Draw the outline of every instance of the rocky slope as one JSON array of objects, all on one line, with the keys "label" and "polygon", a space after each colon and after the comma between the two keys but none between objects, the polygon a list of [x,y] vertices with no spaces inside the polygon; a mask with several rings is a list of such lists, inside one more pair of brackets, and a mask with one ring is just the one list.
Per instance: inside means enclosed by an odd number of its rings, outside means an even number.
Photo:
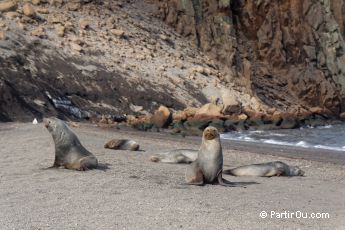
[{"label": "rocky slope", "polygon": [[246,92],[252,96],[259,98],[261,103],[279,110],[295,113],[305,113],[318,107],[325,113],[339,114],[345,110],[345,71],[344,14],[345,6],[344,1],[332,0],[307,0],[303,1],[295,0],[278,1],[262,0],[245,1],[237,0],[159,0],[160,9],[157,13],[165,22],[175,28],[178,33],[191,39],[196,45],[226,66],[230,74],[230,81],[238,83],[246,88]]},{"label": "rocky slope", "polygon": [[[214,101],[220,96],[220,92],[228,92],[225,77],[217,64],[166,25],[159,19],[152,16],[158,8],[150,2],[142,1],[67,1],[60,0],[47,1],[31,0],[33,1],[0,1],[0,121],[21,120],[30,120],[36,117],[55,115],[84,118],[102,114],[120,115],[124,113],[137,114],[146,114],[163,104],[175,110],[190,106],[200,106],[209,101]],[[249,95],[243,94],[241,88],[231,90],[231,94],[246,101],[248,105],[252,104]]]}]

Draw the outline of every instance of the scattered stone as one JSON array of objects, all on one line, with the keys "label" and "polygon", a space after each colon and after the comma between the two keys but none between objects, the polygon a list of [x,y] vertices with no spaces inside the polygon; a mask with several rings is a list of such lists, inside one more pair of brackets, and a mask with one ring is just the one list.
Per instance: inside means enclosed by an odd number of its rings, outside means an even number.
[{"label": "scattered stone", "polygon": [[207,103],[209,104],[206,104],[199,109],[197,111],[195,115],[195,116],[200,115],[206,115],[212,117],[222,116],[221,111],[222,111],[222,107],[216,105],[212,103]]},{"label": "scattered stone", "polygon": [[13,19],[18,17],[20,15],[16,12],[7,12],[4,14],[6,18],[8,18]]},{"label": "scattered stone", "polygon": [[242,111],[242,107],[241,103],[237,100],[236,96],[229,90],[222,90],[221,93],[221,95],[224,107],[223,105],[223,108],[222,113],[225,115],[236,114],[240,114]]},{"label": "scattered stone", "polygon": [[71,43],[70,45],[73,50],[80,52],[82,51],[82,48],[79,44],[75,43]]},{"label": "scattered stone", "polygon": [[81,39],[79,37],[75,36],[71,36],[69,40],[76,44],[81,45],[82,43]]},{"label": "scattered stone", "polygon": [[45,105],[46,107],[46,103],[43,101],[39,99],[36,99],[33,101],[36,105],[44,107]]},{"label": "scattered stone", "polygon": [[61,23],[62,23],[63,19],[62,21],[62,18],[56,15],[49,15],[48,18],[48,22],[52,24]]},{"label": "scattered stone", "polygon": [[2,31],[0,31],[0,40],[5,40],[6,38],[6,36],[4,32]]},{"label": "scattered stone", "polygon": [[198,108],[191,107],[187,107],[183,112],[185,113],[187,117],[191,117],[195,115],[198,110]]},{"label": "scattered stone", "polygon": [[46,33],[43,27],[38,27],[36,28],[31,31],[31,35],[34,36],[42,38],[46,37]]},{"label": "scattered stone", "polygon": [[65,33],[65,27],[60,24],[56,24],[55,29],[58,36],[63,37],[64,37]]},{"label": "scattered stone", "polygon": [[17,27],[22,30],[26,30],[25,26],[22,22],[18,21],[17,23]]},{"label": "scattered stone", "polygon": [[61,7],[64,1],[65,0],[50,0],[50,5],[57,6],[57,7]]},{"label": "scattered stone", "polygon": [[79,20],[79,27],[84,30],[89,26],[89,22],[86,20],[82,18],[82,19]]},{"label": "scattered stone", "polygon": [[208,75],[207,74],[204,67],[200,66],[195,66],[197,67],[193,68],[193,72],[199,73],[204,75]]},{"label": "scattered stone", "polygon": [[35,5],[38,5],[42,2],[39,0],[32,0],[31,3]]},{"label": "scattered stone", "polygon": [[268,110],[267,108],[267,113],[271,115],[275,113],[274,112],[278,111],[275,109],[277,108],[269,108]]},{"label": "scattered stone", "polygon": [[239,120],[245,120],[249,117],[245,114],[240,114],[238,117]]},{"label": "scattered stone", "polygon": [[172,119],[175,121],[182,121],[187,119],[188,117],[185,111],[176,111],[178,112],[174,112],[172,116]]},{"label": "scattered stone", "polygon": [[78,2],[70,2],[72,3],[68,3],[67,6],[68,10],[71,11],[76,11],[81,8],[81,4]]},{"label": "scattered stone", "polygon": [[169,38],[165,35],[161,34],[160,37],[161,40],[165,41],[169,41]]},{"label": "scattered stone", "polygon": [[36,12],[37,10],[37,13],[44,14],[49,14],[49,12],[50,14],[49,9],[45,8],[37,8]]},{"label": "scattered stone", "polygon": [[250,100],[251,104],[251,107],[256,111],[260,111],[262,107],[261,103],[258,98],[254,97],[253,96]]},{"label": "scattered stone", "polygon": [[0,12],[2,12],[15,11],[17,8],[17,3],[14,1],[1,1],[0,4]]},{"label": "scattered stone", "polygon": [[322,108],[318,107],[313,107],[309,109],[310,112],[314,114],[322,114],[324,112]]},{"label": "scattered stone", "polygon": [[110,32],[114,35],[119,37],[123,37],[125,34],[126,33],[122,30],[118,29],[111,29]]},{"label": "scattered stone", "polygon": [[133,105],[135,104],[130,104],[130,106],[129,106],[132,111],[137,113],[138,112],[142,111],[144,109],[143,106]]},{"label": "scattered stone", "polygon": [[23,14],[28,17],[32,17],[35,16],[35,11],[31,4],[29,3],[25,3],[23,7]]},{"label": "scattered stone", "polygon": [[72,30],[74,27],[73,23],[72,23],[69,21],[67,21],[67,23],[66,21],[64,25],[67,30]]}]

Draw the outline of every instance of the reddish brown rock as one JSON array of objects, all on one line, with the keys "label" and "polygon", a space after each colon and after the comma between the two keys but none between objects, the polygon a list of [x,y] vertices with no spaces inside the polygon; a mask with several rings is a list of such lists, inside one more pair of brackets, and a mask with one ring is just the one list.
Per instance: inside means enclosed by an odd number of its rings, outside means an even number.
[{"label": "reddish brown rock", "polygon": [[158,13],[165,22],[175,28],[176,31],[194,41],[196,45],[222,63],[229,67],[232,74],[248,91],[251,95],[260,99],[260,103],[282,111],[293,112],[300,108],[308,108],[317,107],[326,108],[334,114],[338,114],[345,110],[345,69],[344,16],[345,2],[336,0],[331,0],[326,2],[309,0],[301,1],[294,0],[278,1],[263,1],[257,0],[249,1],[197,0],[193,1],[175,0],[160,0]]},{"label": "reddish brown rock", "polygon": [[187,117],[191,117],[195,115],[198,109],[199,108],[190,107],[186,107],[188,108],[184,109],[184,111]]},{"label": "reddish brown rock", "polygon": [[168,108],[164,106],[160,106],[158,110],[153,114],[150,120],[150,122],[159,128],[163,128],[168,126],[171,121],[172,117],[172,113],[171,112]]},{"label": "reddish brown rock", "polygon": [[23,7],[23,14],[28,17],[32,17],[35,16],[35,11],[31,4],[29,3],[25,3]]},{"label": "reddish brown rock", "polygon": [[174,113],[173,113],[172,117],[173,121],[177,121],[186,120],[188,117],[186,113],[187,112],[182,111],[178,111]]},{"label": "reddish brown rock", "polygon": [[213,103],[209,103],[204,105],[199,109],[197,110],[195,116],[200,115],[198,116],[203,115],[213,117],[217,117],[222,116],[222,107],[214,104]]},{"label": "reddish brown rock", "polygon": [[340,114],[339,117],[342,121],[345,121],[345,112],[344,112]]},{"label": "reddish brown rock", "polygon": [[1,1],[0,4],[0,12],[2,12],[15,11],[17,8],[17,3],[14,1]]}]

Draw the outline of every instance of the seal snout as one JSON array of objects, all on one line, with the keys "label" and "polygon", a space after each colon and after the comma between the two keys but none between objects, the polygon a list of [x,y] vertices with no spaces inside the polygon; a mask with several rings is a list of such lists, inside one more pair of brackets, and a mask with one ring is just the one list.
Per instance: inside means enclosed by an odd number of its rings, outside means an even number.
[{"label": "seal snout", "polygon": [[211,140],[217,137],[218,132],[216,128],[212,127],[209,127],[205,129],[204,132],[204,138],[207,140]]},{"label": "seal snout", "polygon": [[43,119],[44,126],[47,128],[48,128],[50,124],[50,120],[48,119]]}]

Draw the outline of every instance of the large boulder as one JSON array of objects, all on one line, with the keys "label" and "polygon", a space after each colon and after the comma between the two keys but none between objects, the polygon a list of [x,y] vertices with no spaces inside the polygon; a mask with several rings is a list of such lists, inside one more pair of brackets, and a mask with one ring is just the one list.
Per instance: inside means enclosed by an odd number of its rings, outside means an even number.
[{"label": "large boulder", "polygon": [[205,116],[214,117],[218,117],[222,116],[222,107],[214,104],[212,103],[208,103],[204,105],[201,108],[196,111],[195,116]]},{"label": "large boulder", "polygon": [[17,3],[14,1],[1,1],[0,4],[0,12],[2,12],[15,11],[17,8]]},{"label": "large boulder", "polygon": [[171,123],[172,119],[172,114],[170,110],[165,106],[161,105],[155,112],[152,116],[151,119],[151,123],[157,127],[160,128],[165,128]]},{"label": "large boulder", "polygon": [[239,114],[240,114],[242,110],[242,106],[240,102],[237,99],[234,93],[233,93],[229,90],[222,90],[222,97],[223,107],[222,112],[224,115]]}]

